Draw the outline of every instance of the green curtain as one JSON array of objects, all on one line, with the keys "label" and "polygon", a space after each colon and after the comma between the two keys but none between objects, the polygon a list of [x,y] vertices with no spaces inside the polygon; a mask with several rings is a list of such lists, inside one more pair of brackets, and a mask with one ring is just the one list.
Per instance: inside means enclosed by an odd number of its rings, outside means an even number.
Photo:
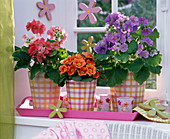
[{"label": "green curtain", "polygon": [[14,137],[14,79],[13,62],[12,53],[14,49],[14,27],[13,4],[13,0],[0,0],[0,139],[13,139]]}]

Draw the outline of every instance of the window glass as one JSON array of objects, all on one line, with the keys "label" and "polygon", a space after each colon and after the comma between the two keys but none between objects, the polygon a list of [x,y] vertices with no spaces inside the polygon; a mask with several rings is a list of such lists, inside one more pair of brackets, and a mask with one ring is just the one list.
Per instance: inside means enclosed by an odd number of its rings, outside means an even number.
[{"label": "window glass", "polygon": [[[94,13],[94,14],[97,19],[97,23],[95,24],[91,24],[89,18],[88,16],[85,20],[79,20],[78,18],[77,23],[77,27],[104,27],[105,25],[105,18],[109,15],[107,14],[111,13],[111,0],[96,0],[96,4],[95,7],[101,7],[102,9],[103,10],[99,13]],[[78,4],[80,3],[84,3],[88,6],[90,2],[90,0],[78,0]],[[83,13],[85,12],[83,10],[79,8],[79,5],[78,7],[78,17]]]},{"label": "window glass", "polygon": [[[118,0],[118,11],[127,16],[136,15],[134,16],[141,17],[146,17],[144,18],[148,19],[150,25],[156,25],[156,0]],[[156,75],[153,74],[152,73],[146,83],[146,88],[149,89],[156,89]]]}]

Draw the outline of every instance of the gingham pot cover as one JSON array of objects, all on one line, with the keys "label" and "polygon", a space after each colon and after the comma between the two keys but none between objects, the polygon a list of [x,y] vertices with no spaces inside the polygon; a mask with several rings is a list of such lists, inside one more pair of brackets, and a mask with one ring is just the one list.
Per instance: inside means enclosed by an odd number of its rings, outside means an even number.
[{"label": "gingham pot cover", "polygon": [[56,106],[59,99],[60,94],[60,90],[61,90],[59,86],[58,88],[58,84],[57,86],[53,81],[49,79],[45,79],[44,76],[44,75],[45,74],[40,73],[36,74],[36,77],[32,80],[30,80],[31,96],[32,94],[33,105],[34,109],[49,109],[48,106],[50,104],[52,104]]},{"label": "gingham pot cover", "polygon": [[129,71],[127,79],[124,81],[122,85],[116,85],[115,87],[111,87],[110,89],[112,96],[112,101],[113,111],[117,112],[118,110],[117,97],[133,97],[134,99],[133,104],[133,108],[137,106],[139,103],[143,103],[144,94],[145,90],[145,84],[146,86],[145,82],[141,85],[137,84],[139,83],[135,81],[133,77],[133,73]]},{"label": "gingham pot cover", "polygon": [[94,107],[94,97],[96,86],[97,80],[93,80],[92,82],[85,82],[69,80],[67,81],[66,82],[66,86],[67,94],[70,105],[70,110],[74,110],[87,111],[92,111]]}]

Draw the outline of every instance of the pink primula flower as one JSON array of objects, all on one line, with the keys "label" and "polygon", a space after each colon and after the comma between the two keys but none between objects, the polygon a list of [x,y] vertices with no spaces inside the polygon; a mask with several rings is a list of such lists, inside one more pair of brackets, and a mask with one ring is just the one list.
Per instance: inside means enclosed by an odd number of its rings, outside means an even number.
[{"label": "pink primula flower", "polygon": [[55,34],[56,33],[51,30],[48,30],[47,33],[48,36],[47,37],[48,39],[53,40],[53,38]]},{"label": "pink primula flower", "polygon": [[36,46],[35,45],[31,45],[31,46],[28,50],[28,52],[31,56],[32,58],[36,56],[33,56],[36,54],[38,50]]},{"label": "pink primula flower", "polygon": [[59,43],[55,42],[54,41],[51,45],[52,48],[56,49],[60,48],[60,47]]},{"label": "pink primula flower", "polygon": [[38,53],[37,56],[37,60],[41,63],[43,62],[41,61],[47,57],[42,53]]},{"label": "pink primula flower", "polygon": [[22,38],[23,38],[24,41],[27,40],[28,36],[27,38],[27,34],[24,34]]}]

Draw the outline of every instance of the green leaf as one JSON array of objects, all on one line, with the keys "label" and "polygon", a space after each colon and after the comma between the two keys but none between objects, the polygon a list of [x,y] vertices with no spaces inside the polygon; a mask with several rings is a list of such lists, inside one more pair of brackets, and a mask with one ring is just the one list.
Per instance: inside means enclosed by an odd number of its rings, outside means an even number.
[{"label": "green leaf", "polygon": [[65,84],[65,80],[68,78],[64,77],[60,78],[62,77],[60,77],[59,81],[58,86],[63,87]]},{"label": "green leaf", "polygon": [[83,79],[80,81],[85,82],[92,82],[94,80],[91,78],[85,78],[87,79]]},{"label": "green leaf", "polygon": [[137,72],[143,67],[143,63],[142,59],[138,58],[131,63],[126,63],[120,64],[125,68],[126,68],[131,71],[135,73],[136,72]]},{"label": "green leaf", "polygon": [[115,68],[115,67],[111,69],[106,71],[105,70],[106,79],[107,77],[108,81],[107,85],[110,87],[114,87],[116,85],[121,85],[122,84],[125,79],[126,81],[126,79],[128,75],[128,70],[125,70],[119,67]]},{"label": "green leaf", "polygon": [[57,112],[56,111],[52,111],[49,116],[49,118],[53,118],[56,114]]},{"label": "green leaf", "polygon": [[150,66],[148,67],[151,73],[152,72],[154,74],[158,74],[158,76],[161,72],[162,66],[158,66],[152,67],[154,66]]},{"label": "green leaf", "polygon": [[30,55],[29,55],[26,53],[19,50],[18,50],[14,52],[12,56],[13,56],[15,61],[17,61],[17,63],[15,67],[15,71],[21,68],[28,68],[30,64],[31,59]]},{"label": "green leaf", "polygon": [[157,66],[161,63],[162,57],[162,55],[161,54],[157,54],[159,55],[155,55],[154,57],[149,57],[146,59],[145,60],[146,63],[151,66]]},{"label": "green leaf", "polygon": [[63,59],[67,58],[68,54],[67,55],[67,50],[62,48],[58,48],[57,51],[59,58]]},{"label": "green leaf", "polygon": [[30,73],[31,73],[30,78],[32,81],[38,72],[42,72],[41,67],[41,66],[42,65],[38,64],[35,63],[32,67]]},{"label": "green leaf", "polygon": [[21,52],[22,51],[26,53],[28,53],[28,51],[29,47],[24,46],[21,48]]},{"label": "green leaf", "polygon": [[57,54],[57,50],[55,48],[49,56],[51,57],[56,55]]},{"label": "green leaf", "polygon": [[126,63],[127,62],[129,58],[129,54],[128,53],[124,53],[120,54],[117,53],[115,56],[116,58],[122,62]]},{"label": "green leaf", "polygon": [[140,70],[139,72],[135,73],[134,74],[134,78],[141,86],[145,80],[146,81],[149,77],[150,75],[149,69],[148,68],[143,66]]},{"label": "green leaf", "polygon": [[130,42],[128,46],[128,51],[126,51],[130,54],[135,53],[137,51],[138,47],[137,42],[133,40],[133,41]]},{"label": "green leaf", "polygon": [[47,39],[47,43],[48,42],[52,43],[56,41],[54,40]]},{"label": "green leaf", "polygon": [[15,51],[22,49],[21,48],[17,46],[15,46]]},{"label": "green leaf", "polygon": [[158,37],[159,39],[159,33],[157,29],[155,28],[154,32],[147,36],[151,39],[154,40],[156,40]]},{"label": "green leaf", "polygon": [[81,81],[82,79],[82,77],[80,76],[74,76],[71,78],[75,81]]},{"label": "green leaf", "polygon": [[94,56],[95,60],[97,60],[102,61],[107,59],[111,56],[114,56],[111,54],[97,54]]},{"label": "green leaf", "polygon": [[59,79],[60,77],[59,70],[57,69],[53,69],[51,65],[50,67],[47,67],[46,73],[50,80],[51,79],[54,83],[58,84]]}]

